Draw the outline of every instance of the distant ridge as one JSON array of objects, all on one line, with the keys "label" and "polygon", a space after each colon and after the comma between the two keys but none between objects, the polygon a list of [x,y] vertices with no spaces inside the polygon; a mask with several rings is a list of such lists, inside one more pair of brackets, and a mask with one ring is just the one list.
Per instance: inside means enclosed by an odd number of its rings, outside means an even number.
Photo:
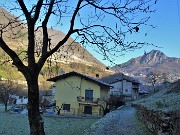
[{"label": "distant ridge", "polygon": [[167,56],[162,52],[158,50],[153,50],[149,52],[144,54],[143,56],[140,56],[136,58],[133,58],[126,62],[122,64],[120,64],[111,68],[113,70],[117,72],[121,71],[125,72],[130,75],[138,77],[142,76],[146,76],[149,72],[154,71],[158,72],[167,73],[175,77],[175,79],[179,77],[180,79],[180,58],[170,57]]}]

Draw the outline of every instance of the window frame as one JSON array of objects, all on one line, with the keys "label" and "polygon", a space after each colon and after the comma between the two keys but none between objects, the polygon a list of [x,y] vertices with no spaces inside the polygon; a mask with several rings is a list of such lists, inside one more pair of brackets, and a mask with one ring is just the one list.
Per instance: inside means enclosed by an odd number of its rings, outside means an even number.
[{"label": "window frame", "polygon": [[69,111],[70,113],[70,110],[71,104],[63,104],[63,110]]},{"label": "window frame", "polygon": [[86,89],[85,92],[85,101],[92,101],[93,99],[93,90],[91,89]]}]

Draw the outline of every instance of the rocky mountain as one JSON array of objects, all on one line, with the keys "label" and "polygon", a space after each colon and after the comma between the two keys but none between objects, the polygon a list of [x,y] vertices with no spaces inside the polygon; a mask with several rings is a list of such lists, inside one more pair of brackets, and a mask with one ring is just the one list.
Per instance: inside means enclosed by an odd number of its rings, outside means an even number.
[{"label": "rocky mountain", "polygon": [[169,57],[167,56],[162,52],[158,50],[153,50],[148,53],[146,53],[142,56],[140,56],[136,58],[131,59],[128,61],[122,64],[120,64],[116,66],[112,67],[113,70],[117,72],[117,71],[121,71],[131,75],[133,76],[140,77],[145,77],[148,73],[152,71],[164,73],[167,73],[175,77],[175,79],[180,78],[180,58]]}]

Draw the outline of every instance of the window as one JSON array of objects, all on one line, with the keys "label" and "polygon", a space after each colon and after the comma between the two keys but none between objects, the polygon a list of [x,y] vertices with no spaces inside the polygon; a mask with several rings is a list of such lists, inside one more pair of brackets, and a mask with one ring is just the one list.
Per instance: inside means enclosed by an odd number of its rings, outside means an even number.
[{"label": "window", "polygon": [[125,91],[127,94],[128,90],[128,89],[126,89]]},{"label": "window", "polygon": [[92,101],[93,99],[93,90],[85,90],[85,98],[86,102],[87,100]]},{"label": "window", "polygon": [[63,104],[63,110],[71,111],[70,110],[70,104]]}]

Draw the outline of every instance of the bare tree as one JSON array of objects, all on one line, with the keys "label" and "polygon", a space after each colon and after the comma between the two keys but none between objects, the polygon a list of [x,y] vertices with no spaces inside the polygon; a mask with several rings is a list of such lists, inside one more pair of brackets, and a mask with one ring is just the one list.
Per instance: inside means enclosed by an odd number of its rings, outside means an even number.
[{"label": "bare tree", "polygon": [[[88,45],[93,48],[99,53],[103,55],[105,59],[112,61],[110,56],[116,56],[121,55],[123,51],[125,52],[129,50],[137,49],[146,44],[145,42],[126,41],[126,35],[135,33],[138,34],[140,30],[140,26],[143,25],[149,26],[146,24],[150,17],[146,14],[153,12],[152,5],[156,4],[156,0],[117,0],[112,1],[96,0],[79,0],[75,1],[61,0],[46,0],[30,1],[16,0],[15,2],[11,2],[12,7],[3,6],[12,11],[21,11],[21,14],[17,17],[11,18],[2,11],[7,21],[1,24],[0,25],[0,47],[10,56],[12,63],[24,76],[27,82],[28,88],[28,113],[30,129],[30,135],[44,135],[44,122],[39,111],[39,94],[38,77],[41,70],[46,61],[50,58],[54,60],[55,59],[53,55],[57,52],[61,52],[64,45],[73,34],[82,45],[86,46]],[[67,34],[63,37],[59,36],[56,43],[53,43],[53,36],[48,33],[48,27],[53,27],[58,25],[59,31],[61,27],[67,27]],[[16,40],[20,44],[26,44],[28,48],[19,53],[15,52],[8,41],[12,40]],[[111,20],[115,21],[108,25],[109,24],[102,23]],[[27,41],[20,40],[27,37]],[[53,20],[52,21],[53,17],[57,19]],[[39,36],[36,35],[40,32]],[[75,41],[72,41],[71,45]],[[19,56],[24,56],[23,58]]]},{"label": "bare tree", "polygon": [[12,81],[9,79],[4,81],[1,80],[0,85],[0,101],[2,101],[5,107],[5,111],[7,111],[7,106],[10,98],[10,94],[14,93],[12,92],[16,90],[15,89],[13,81]]},{"label": "bare tree", "polygon": [[156,84],[159,83],[159,84],[163,83],[167,83],[170,77],[170,74],[168,72],[166,73],[158,71],[152,71],[148,73],[146,77],[146,82],[151,84],[153,88],[153,92],[157,91],[155,89]]},{"label": "bare tree", "polygon": [[158,82],[161,81],[161,73],[156,71],[152,71],[149,73],[148,74],[146,77],[146,81],[151,84],[153,88],[153,92],[157,91],[155,89],[155,87],[156,83],[160,83]]},{"label": "bare tree", "polygon": [[4,110],[7,111],[7,107],[10,95],[10,90],[5,88],[4,85],[1,84],[0,87],[0,101],[4,104],[5,108]]}]

